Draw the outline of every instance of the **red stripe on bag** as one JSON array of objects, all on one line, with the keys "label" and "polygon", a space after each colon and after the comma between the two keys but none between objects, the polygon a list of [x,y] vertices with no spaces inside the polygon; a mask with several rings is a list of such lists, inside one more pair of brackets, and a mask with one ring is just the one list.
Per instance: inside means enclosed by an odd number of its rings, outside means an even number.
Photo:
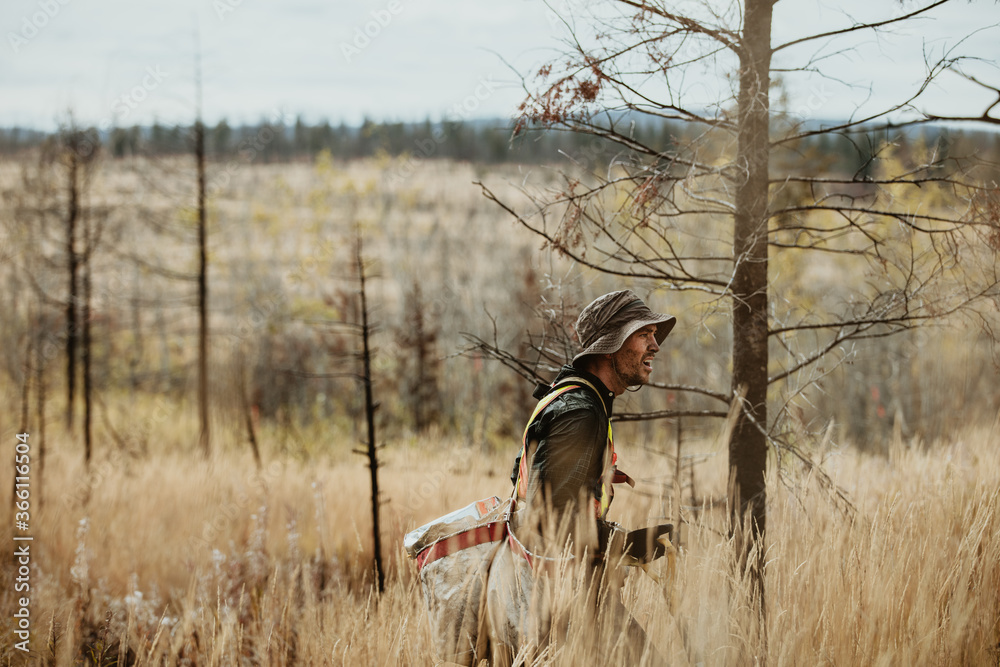
[{"label": "red stripe on bag", "polygon": [[499,541],[503,538],[506,532],[506,522],[498,521],[483,526],[479,526],[444,538],[427,547],[417,554],[416,559],[418,571],[427,565],[439,559],[465,549],[482,544]]}]

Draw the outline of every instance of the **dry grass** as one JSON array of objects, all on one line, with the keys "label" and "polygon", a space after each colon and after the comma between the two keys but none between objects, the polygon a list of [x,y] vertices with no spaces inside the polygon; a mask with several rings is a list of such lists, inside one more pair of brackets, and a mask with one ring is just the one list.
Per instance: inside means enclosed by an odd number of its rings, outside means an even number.
[{"label": "dry grass", "polygon": [[[305,462],[273,459],[257,472],[250,457],[229,451],[207,463],[167,444],[146,458],[113,457],[96,463],[88,500],[80,460],[66,454],[57,438],[46,470],[44,507],[33,515],[32,657],[46,663],[237,664],[432,664],[434,657],[413,565],[402,557],[402,532],[480,497],[507,492],[508,457],[485,455],[443,437],[391,443],[386,452],[384,517],[389,584],[381,598],[370,593],[369,488],[362,462],[340,455]],[[790,477],[795,487],[772,480],[767,555],[767,645],[756,639],[744,608],[727,600],[738,599],[743,586],[730,575],[719,510],[701,511],[687,528],[674,596],[674,614],[658,586],[639,571],[628,576],[625,600],[663,654],[676,664],[731,665],[751,656],[770,665],[997,665],[1000,660],[1000,471],[996,430],[971,430],[927,449],[894,442],[888,458],[860,455],[848,450],[824,453],[832,476],[849,492],[858,510],[853,519],[840,514],[809,479]],[[622,492],[616,501],[617,519],[632,527],[656,520],[667,510],[659,499],[636,492]],[[542,664],[583,664],[588,628],[577,624]],[[621,443],[622,461],[648,481],[669,479],[666,462]],[[24,656],[11,648],[12,585],[0,591],[4,664],[19,664]],[[722,495],[724,456],[719,453],[698,470],[706,495]],[[4,581],[12,581],[10,549],[3,558]]]}]

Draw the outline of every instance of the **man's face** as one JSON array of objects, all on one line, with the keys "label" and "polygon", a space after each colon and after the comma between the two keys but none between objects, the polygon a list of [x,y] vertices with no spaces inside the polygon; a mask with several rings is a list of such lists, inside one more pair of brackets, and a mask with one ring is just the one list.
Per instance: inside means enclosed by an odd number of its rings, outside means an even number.
[{"label": "man's face", "polygon": [[648,382],[652,369],[652,360],[656,353],[660,349],[655,339],[656,325],[647,325],[629,336],[619,351],[612,355],[612,361],[622,383],[626,386],[638,386]]}]

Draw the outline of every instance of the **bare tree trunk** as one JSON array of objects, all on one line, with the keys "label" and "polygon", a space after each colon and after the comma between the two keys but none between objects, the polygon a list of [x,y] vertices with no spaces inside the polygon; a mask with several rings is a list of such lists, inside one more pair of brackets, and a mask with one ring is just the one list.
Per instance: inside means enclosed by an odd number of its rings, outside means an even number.
[{"label": "bare tree trunk", "polygon": [[[34,365],[36,396],[36,432],[38,447],[38,460],[36,478],[36,489],[37,505],[40,510],[44,498],[43,489],[43,478],[45,458],[45,410],[46,392],[44,371],[45,359],[43,348],[43,335],[39,332],[35,347],[35,361]],[[34,330],[39,331],[37,325]]]},{"label": "bare tree trunk", "polygon": [[[21,401],[18,434],[27,434],[29,430],[30,387],[32,374],[33,347],[34,341],[32,333],[30,329],[26,337],[24,361],[22,370]],[[11,503],[12,511],[16,512],[18,481],[16,470],[12,481],[11,494]],[[17,442],[21,442],[20,435]]]},{"label": "bare tree trunk", "polygon": [[83,269],[82,282],[82,349],[84,416],[85,467],[89,469],[92,453],[92,354],[91,305],[92,259],[92,241],[89,220],[85,217],[84,232],[84,254],[82,260]]},{"label": "bare tree trunk", "polygon": [[194,136],[197,177],[197,224],[199,263],[197,282],[199,331],[198,336],[198,395],[200,430],[199,445],[206,459],[210,454],[210,432],[208,394],[208,346],[207,227],[205,155],[205,133],[202,118],[202,89],[200,47],[200,36],[197,29],[195,33],[196,49],[195,74],[196,113]]},{"label": "bare tree trunk", "polygon": [[427,367],[428,347],[424,329],[424,307],[422,301],[419,282],[414,283],[414,316],[413,320],[414,330],[413,334],[416,344],[415,350],[416,356],[416,370],[414,400],[414,415],[415,425],[418,432],[424,432],[429,425],[428,413],[429,409],[429,403],[425,398],[427,378]]},{"label": "bare tree trunk", "polygon": [[384,572],[381,554],[381,542],[379,508],[378,463],[375,429],[375,412],[378,407],[373,398],[371,364],[370,331],[368,316],[365,273],[362,254],[362,244],[361,233],[359,229],[356,250],[356,260],[359,273],[362,326],[363,360],[363,378],[368,437],[367,450],[370,472],[374,551],[374,559],[378,590],[381,594],[384,590]]},{"label": "bare tree trunk", "polygon": [[438,383],[438,364],[434,352],[437,336],[437,330],[428,324],[426,317],[426,306],[419,282],[414,280],[412,291],[407,300],[407,307],[405,317],[405,327],[398,340],[401,348],[411,355],[413,366],[408,368],[404,390],[407,395],[406,402],[412,411],[414,427],[417,432],[424,432],[440,418],[440,391]]},{"label": "bare tree trunk", "polygon": [[132,343],[129,360],[129,386],[134,393],[139,387],[139,369],[144,357],[144,343],[142,321],[142,311],[141,302],[142,286],[138,263],[134,267],[132,282],[133,292],[130,300],[131,312]]},{"label": "bare tree trunk", "polygon": [[77,333],[78,329],[77,316],[78,286],[77,276],[78,260],[75,248],[76,227],[79,214],[79,189],[78,172],[79,168],[75,144],[72,139],[66,148],[69,161],[68,187],[69,201],[66,228],[66,246],[69,281],[69,291],[66,306],[66,376],[67,388],[66,425],[69,430],[73,429],[76,367]]},{"label": "bare tree trunk", "polygon": [[197,195],[199,268],[197,281],[199,330],[198,339],[198,398],[201,429],[199,442],[204,455],[208,457],[210,450],[209,412],[208,405],[208,335],[207,286],[207,234],[205,158],[204,129],[199,113],[195,126],[195,149],[197,168],[198,191]]},{"label": "bare tree trunk", "polygon": [[[732,284],[733,298],[733,362],[732,389],[735,395],[743,395],[743,405],[730,438],[729,455],[731,505],[730,530],[736,538],[738,561],[742,569],[750,566],[755,598],[763,611],[763,539],[766,527],[766,493],[765,480],[767,449],[768,326],[768,237],[769,94],[770,44],[773,0],[746,0],[743,38],[740,56],[740,84],[738,98],[738,129],[737,166],[745,171],[745,180],[738,186],[735,201],[733,252],[735,268]],[[752,564],[747,560],[756,543],[758,556]],[[743,527],[748,524],[750,535],[744,534]]]},{"label": "bare tree trunk", "polygon": [[262,469],[262,461],[258,444],[253,416],[252,404],[249,396],[245,356],[241,348],[236,357],[236,362],[239,367],[238,371],[241,397],[242,411],[244,415],[248,438],[251,445],[252,451],[258,470]]},{"label": "bare tree trunk", "polygon": [[34,343],[33,334],[29,331],[26,337],[26,343],[22,377],[21,398],[19,433],[28,433],[29,423],[30,389],[32,371],[32,363]]}]

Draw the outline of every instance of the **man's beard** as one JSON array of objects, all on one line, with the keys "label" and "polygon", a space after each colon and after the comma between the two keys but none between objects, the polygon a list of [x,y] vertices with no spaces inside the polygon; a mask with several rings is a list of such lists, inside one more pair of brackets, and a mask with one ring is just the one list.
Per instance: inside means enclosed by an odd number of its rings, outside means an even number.
[{"label": "man's beard", "polygon": [[643,385],[648,381],[647,374],[647,370],[642,363],[644,356],[641,356],[632,360],[625,360],[621,363],[614,357],[612,357],[614,368],[623,384],[627,387]]}]

